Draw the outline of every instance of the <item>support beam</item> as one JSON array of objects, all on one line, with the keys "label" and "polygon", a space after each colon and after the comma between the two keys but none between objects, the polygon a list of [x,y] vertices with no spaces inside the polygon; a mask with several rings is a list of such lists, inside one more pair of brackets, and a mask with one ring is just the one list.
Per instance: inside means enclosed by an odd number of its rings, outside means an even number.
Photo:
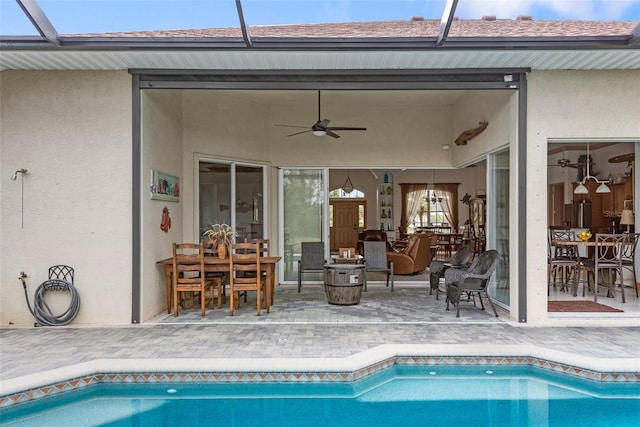
[{"label": "support beam", "polygon": [[445,41],[448,35],[453,19],[455,12],[457,6],[458,0],[447,0],[443,14],[441,20],[438,34],[436,44],[436,46],[441,46]]},{"label": "support beam", "polygon": [[141,264],[142,256],[142,180],[141,176],[142,172],[142,132],[141,128],[142,124],[142,114],[141,110],[142,106],[140,82],[140,75],[132,75],[132,275],[131,324],[138,324],[142,322],[142,268]]},{"label": "support beam", "polygon": [[236,5],[242,33],[244,41],[247,47],[252,47],[252,41],[247,27],[245,22],[242,7],[241,0],[236,0]]},{"label": "support beam", "polygon": [[54,27],[44,12],[40,7],[36,0],[16,0],[18,4],[40,34],[45,39],[50,43],[56,46],[60,46],[60,41],[58,37],[58,34]]},{"label": "support beam", "polygon": [[631,39],[629,41],[629,45],[635,46],[636,45],[640,45],[640,22],[632,31],[631,35]]}]

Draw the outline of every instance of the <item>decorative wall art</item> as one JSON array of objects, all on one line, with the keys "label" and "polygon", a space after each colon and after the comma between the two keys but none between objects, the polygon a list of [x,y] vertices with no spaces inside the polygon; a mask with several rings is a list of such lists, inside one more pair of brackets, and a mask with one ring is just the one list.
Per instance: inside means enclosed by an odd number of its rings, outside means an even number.
[{"label": "decorative wall art", "polygon": [[161,223],[160,225],[160,229],[166,233],[168,232],[171,227],[171,219],[169,214],[169,210],[166,206],[163,208],[162,215]]},{"label": "decorative wall art", "polygon": [[151,170],[151,180],[150,191],[151,199],[156,200],[161,200],[175,202],[179,202],[180,191],[179,178],[159,171]]}]

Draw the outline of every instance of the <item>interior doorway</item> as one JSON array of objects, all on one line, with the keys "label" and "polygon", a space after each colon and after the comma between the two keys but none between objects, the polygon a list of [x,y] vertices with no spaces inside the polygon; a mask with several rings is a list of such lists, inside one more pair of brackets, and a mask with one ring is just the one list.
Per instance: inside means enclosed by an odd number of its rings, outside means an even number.
[{"label": "interior doorway", "polygon": [[359,232],[363,230],[365,223],[366,201],[362,200],[330,200],[330,251],[338,251],[340,247],[355,247]]},{"label": "interior doorway", "polygon": [[548,191],[548,224],[551,226],[560,226],[564,225],[564,199],[565,185],[562,183],[555,183],[549,184]]}]

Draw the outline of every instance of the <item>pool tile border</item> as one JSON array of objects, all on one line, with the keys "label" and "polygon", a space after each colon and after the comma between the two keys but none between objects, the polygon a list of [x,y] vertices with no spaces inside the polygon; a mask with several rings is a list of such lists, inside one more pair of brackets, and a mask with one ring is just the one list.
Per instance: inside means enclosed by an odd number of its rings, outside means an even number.
[{"label": "pool tile border", "polygon": [[602,382],[619,383],[640,383],[640,372],[602,372],[532,356],[449,356],[427,355],[420,356],[404,355],[396,355],[352,371],[290,371],[286,372],[268,371],[175,372],[119,372],[89,374],[79,377],[7,395],[0,397],[0,408],[7,407],[102,383],[187,383],[215,382],[224,383],[266,383],[273,382],[306,383],[333,382],[353,382],[377,373],[395,365],[404,366],[505,366],[536,367],[547,371],[565,374],[579,378]]}]

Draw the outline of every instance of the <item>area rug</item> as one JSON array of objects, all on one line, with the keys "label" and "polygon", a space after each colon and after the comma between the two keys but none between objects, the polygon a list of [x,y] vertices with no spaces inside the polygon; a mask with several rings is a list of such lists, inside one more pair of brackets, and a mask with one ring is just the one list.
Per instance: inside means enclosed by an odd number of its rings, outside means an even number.
[{"label": "area rug", "polygon": [[548,301],[548,312],[622,312],[624,311],[589,300],[580,300],[578,301]]}]

